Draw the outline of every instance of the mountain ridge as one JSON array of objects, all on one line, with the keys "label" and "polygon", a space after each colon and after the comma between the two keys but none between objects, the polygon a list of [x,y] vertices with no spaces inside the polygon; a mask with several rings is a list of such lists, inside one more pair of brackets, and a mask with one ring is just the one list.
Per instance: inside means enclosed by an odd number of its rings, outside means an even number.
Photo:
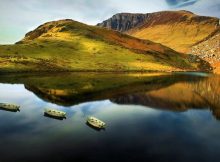
[{"label": "mountain ridge", "polygon": [[[14,45],[6,45],[0,46],[0,71],[10,72],[31,71],[172,71],[201,70],[201,62],[190,62],[188,56],[184,55],[158,43],[146,40],[142,40],[116,31],[104,29],[100,27],[87,25],[70,19],[66,19],[62,20],[48,22],[41,25],[34,30],[27,33],[25,37]],[[202,68],[208,70],[209,66]]]},{"label": "mountain ridge", "polygon": [[[163,11],[145,14],[121,13],[114,15],[110,18],[96,25],[106,28],[111,29],[125,33],[134,37],[146,40],[150,40],[157,43],[160,43],[179,52],[187,54],[191,54],[199,57],[210,63],[216,73],[220,73],[220,39],[219,34],[220,26],[220,22],[219,18],[206,16],[200,16],[193,13],[189,11],[183,10],[178,11]],[[133,19],[138,16],[138,15],[142,17],[143,21],[138,21],[138,19]]]},{"label": "mountain ridge", "polygon": [[[189,11],[182,10],[178,11],[163,11],[151,13],[141,14],[136,14],[128,13],[130,14],[121,13],[114,15],[110,18],[96,25],[99,26],[123,32],[135,37],[142,39],[145,39],[160,43],[173,49],[180,52],[186,52],[189,47],[197,42],[202,40],[210,34],[216,29],[219,24],[219,19],[214,17],[202,16],[197,15]],[[143,21],[139,21],[136,19],[132,19],[135,14],[136,18],[138,15],[145,19]],[[130,26],[126,28],[127,24],[136,24]]]}]

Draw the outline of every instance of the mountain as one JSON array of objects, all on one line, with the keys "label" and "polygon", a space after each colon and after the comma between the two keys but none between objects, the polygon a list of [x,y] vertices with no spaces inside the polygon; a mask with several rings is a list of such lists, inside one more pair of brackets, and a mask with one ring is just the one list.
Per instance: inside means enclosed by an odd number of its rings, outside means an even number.
[{"label": "mountain", "polygon": [[143,40],[115,31],[110,30],[95,26],[91,26],[68,19],[63,20],[54,21],[43,24],[34,30],[26,34],[22,40],[13,45],[0,45],[0,72],[13,72],[36,71],[170,71],[193,70],[209,69],[209,66],[202,66],[202,60],[197,60],[197,63],[193,62],[186,56],[160,44],[147,40]]},{"label": "mountain", "polygon": [[218,28],[219,24],[219,19],[217,18],[204,16],[200,16],[188,11],[183,10],[179,11],[165,11],[152,13],[142,14],[120,13],[113,16],[109,19],[96,25],[123,32],[135,37],[142,39],[145,39],[160,43],[173,49],[180,52],[186,52],[190,49],[192,45],[204,39],[212,33]]}]

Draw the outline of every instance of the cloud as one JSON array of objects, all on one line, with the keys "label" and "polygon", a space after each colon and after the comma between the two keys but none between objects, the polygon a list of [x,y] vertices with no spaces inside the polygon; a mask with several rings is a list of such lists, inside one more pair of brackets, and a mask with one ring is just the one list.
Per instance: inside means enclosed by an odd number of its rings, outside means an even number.
[{"label": "cloud", "polygon": [[211,0],[213,1],[207,0],[201,0],[197,1],[195,4],[185,7],[181,6],[177,9],[181,9],[188,10],[195,13],[199,15],[208,16],[218,17],[219,19],[220,15],[220,1],[218,0]]},{"label": "cloud", "polygon": [[199,0],[166,0],[167,4],[172,7],[174,8],[183,7],[187,6],[192,5],[198,1]]},{"label": "cloud", "polygon": [[0,44],[14,43],[18,41],[24,37],[25,33],[31,29],[33,29],[42,24],[46,22],[60,19],[64,19],[68,18],[76,20],[87,24],[94,25],[110,17],[114,14],[121,12],[144,13],[160,11],[165,10],[177,10],[182,9],[189,10],[198,14],[210,16],[215,16],[220,17],[219,12],[220,8],[220,4],[219,0],[156,0],[152,1],[140,0],[128,0],[124,1],[114,0],[61,0],[27,0],[29,1],[21,0],[1,0],[0,3]]}]

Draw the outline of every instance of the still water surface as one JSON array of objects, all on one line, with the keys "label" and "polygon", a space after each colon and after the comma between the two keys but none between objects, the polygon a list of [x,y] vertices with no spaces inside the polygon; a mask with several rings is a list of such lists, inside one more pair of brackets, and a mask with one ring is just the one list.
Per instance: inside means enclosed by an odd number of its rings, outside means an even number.
[{"label": "still water surface", "polygon": [[[220,146],[220,77],[212,75],[176,74],[116,74],[74,73],[72,74],[36,74],[2,75],[0,78],[0,102],[5,102],[18,104],[22,107],[20,112],[11,112],[0,110],[0,150],[1,154],[0,159],[1,162],[9,161],[13,162],[20,161],[82,161],[166,161],[194,162],[196,161],[203,162],[219,162]],[[108,124],[105,130],[98,131],[85,124],[87,116],[94,116],[102,120]],[[53,108],[67,112],[67,119],[63,120],[58,120],[44,116],[44,108]]]}]

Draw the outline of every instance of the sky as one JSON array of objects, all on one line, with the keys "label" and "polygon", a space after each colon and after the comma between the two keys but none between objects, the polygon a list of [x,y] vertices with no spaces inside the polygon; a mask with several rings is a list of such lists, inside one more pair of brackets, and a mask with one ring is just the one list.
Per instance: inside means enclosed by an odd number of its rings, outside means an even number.
[{"label": "sky", "polygon": [[0,0],[0,44],[12,44],[22,39],[26,33],[34,29],[40,25],[46,22],[56,20],[69,18],[78,21],[91,25],[94,25],[108,18],[117,13],[125,12],[138,13],[147,13],[166,10],[188,10],[197,14],[207,16],[212,16],[220,18],[220,0]]}]

